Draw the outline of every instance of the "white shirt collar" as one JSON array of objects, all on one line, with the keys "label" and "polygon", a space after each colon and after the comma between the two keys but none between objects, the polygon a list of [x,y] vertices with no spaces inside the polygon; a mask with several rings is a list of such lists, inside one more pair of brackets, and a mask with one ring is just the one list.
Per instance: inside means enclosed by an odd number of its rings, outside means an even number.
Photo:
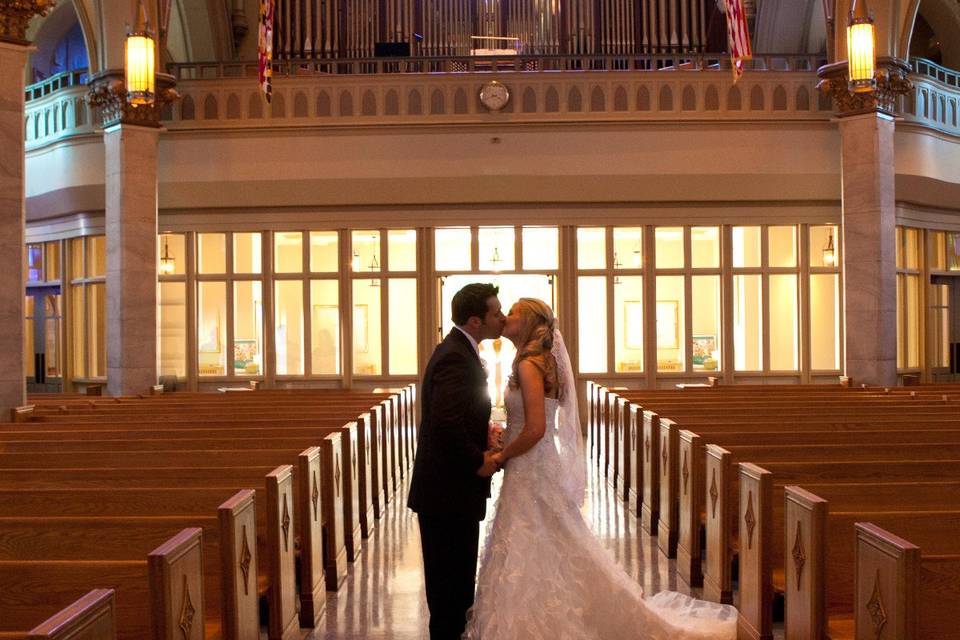
[{"label": "white shirt collar", "polygon": [[455,328],[460,331],[463,335],[467,337],[474,350],[479,357],[479,349],[477,341],[468,333],[462,329],[458,326],[454,325],[454,329]]}]

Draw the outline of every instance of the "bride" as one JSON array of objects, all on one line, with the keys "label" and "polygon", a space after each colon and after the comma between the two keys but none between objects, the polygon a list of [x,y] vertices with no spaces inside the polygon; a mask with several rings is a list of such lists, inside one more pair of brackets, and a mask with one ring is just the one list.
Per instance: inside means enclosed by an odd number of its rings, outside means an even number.
[{"label": "bride", "polygon": [[497,462],[506,468],[495,516],[489,525],[478,577],[475,604],[468,613],[465,640],[531,640],[632,639],[655,640],[736,639],[736,609],[666,591],[645,599],[641,587],[621,568],[590,531],[581,514],[585,485],[585,467],[573,375],[568,355],[550,307],[540,300],[522,297],[511,309],[502,334],[516,344],[517,352],[505,398],[507,413],[506,443]]}]

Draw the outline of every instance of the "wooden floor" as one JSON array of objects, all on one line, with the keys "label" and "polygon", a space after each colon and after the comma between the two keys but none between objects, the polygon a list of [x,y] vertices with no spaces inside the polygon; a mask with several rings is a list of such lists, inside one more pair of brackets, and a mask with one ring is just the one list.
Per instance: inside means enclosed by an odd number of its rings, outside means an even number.
[{"label": "wooden floor", "polygon": [[[312,640],[331,639],[360,639],[427,640],[428,611],[423,590],[422,562],[416,516],[405,507],[406,487],[393,502],[372,537],[366,543],[362,557],[351,569],[346,581],[336,594],[328,594],[325,626],[307,637]],[[660,553],[655,540],[639,531],[639,523],[632,514],[625,516],[622,504],[615,500],[611,490],[590,473],[588,477],[587,501],[584,510],[591,527],[611,552],[631,575],[641,580],[647,593],[668,589],[689,593],[685,585],[677,582],[673,563]],[[485,523],[481,528],[481,538],[485,529]]]}]

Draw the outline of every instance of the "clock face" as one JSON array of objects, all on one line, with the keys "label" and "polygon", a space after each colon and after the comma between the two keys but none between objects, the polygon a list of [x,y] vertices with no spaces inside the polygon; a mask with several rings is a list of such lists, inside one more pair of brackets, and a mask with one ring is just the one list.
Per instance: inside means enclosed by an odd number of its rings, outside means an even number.
[{"label": "clock face", "polygon": [[494,111],[502,109],[508,103],[510,95],[508,88],[503,84],[497,81],[491,81],[484,84],[480,92],[479,97],[482,104],[488,109]]}]

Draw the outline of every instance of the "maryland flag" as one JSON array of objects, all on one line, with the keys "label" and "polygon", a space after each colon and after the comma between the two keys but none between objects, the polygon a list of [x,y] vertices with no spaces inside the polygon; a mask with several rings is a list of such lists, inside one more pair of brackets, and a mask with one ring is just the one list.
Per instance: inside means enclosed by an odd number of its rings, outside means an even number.
[{"label": "maryland flag", "polygon": [[752,59],[752,53],[747,22],[742,0],[723,0],[726,18],[728,42],[734,76],[734,84],[740,79],[744,70],[744,61]]},{"label": "maryland flag", "polygon": [[260,0],[259,21],[258,56],[258,69],[259,85],[268,103],[272,100],[272,54],[274,19],[275,0]]}]

